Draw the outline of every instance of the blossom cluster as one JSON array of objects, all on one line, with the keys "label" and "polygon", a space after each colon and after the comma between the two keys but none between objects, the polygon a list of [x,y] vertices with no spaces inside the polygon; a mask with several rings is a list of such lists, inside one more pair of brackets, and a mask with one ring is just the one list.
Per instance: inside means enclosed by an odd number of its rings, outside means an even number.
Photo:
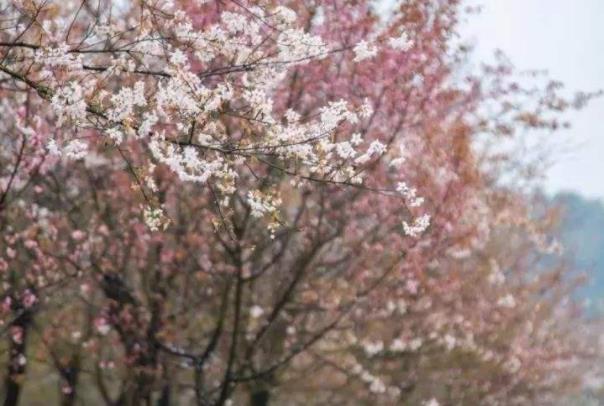
[{"label": "blossom cluster", "polygon": [[[146,166],[162,164],[174,171],[182,181],[210,184],[225,198],[239,188],[238,179],[259,163],[267,169],[275,170],[299,180],[362,186],[366,167],[376,161],[387,159],[387,146],[378,140],[363,140],[363,126],[372,117],[375,100],[366,99],[361,105],[344,100],[331,100],[316,109],[316,114],[301,113],[292,108],[285,111],[276,108],[275,93],[290,71],[299,66],[318,63],[332,52],[347,52],[300,27],[299,18],[294,10],[283,6],[228,9],[218,14],[215,23],[199,28],[186,12],[169,1],[155,9],[142,7],[140,19],[158,19],[164,23],[166,32],[161,34],[144,25],[126,30],[121,22],[101,24],[77,46],[65,41],[55,42],[63,35],[58,27],[51,36],[42,32],[37,44],[12,50],[21,54],[6,65],[13,72],[20,72],[28,63],[26,84],[35,81],[37,90],[49,99],[59,127],[85,131],[93,124],[116,149],[133,142],[141,144],[149,151]],[[47,142],[48,150],[55,155],[74,160],[82,159],[97,141],[97,136],[73,139],[73,132],[61,132]],[[360,62],[376,55],[380,46],[375,40],[361,40],[353,47],[354,61]],[[382,40],[391,51],[407,52],[412,44],[404,31],[400,36]],[[275,192],[265,193],[263,206],[276,213],[279,207]],[[407,234],[417,236],[426,226],[426,217],[422,217],[413,225],[405,228]],[[404,192],[412,207],[420,205],[422,199],[414,197],[414,188]],[[115,37],[118,41],[100,48],[99,43]],[[251,207],[259,207],[254,199],[250,199]]]}]

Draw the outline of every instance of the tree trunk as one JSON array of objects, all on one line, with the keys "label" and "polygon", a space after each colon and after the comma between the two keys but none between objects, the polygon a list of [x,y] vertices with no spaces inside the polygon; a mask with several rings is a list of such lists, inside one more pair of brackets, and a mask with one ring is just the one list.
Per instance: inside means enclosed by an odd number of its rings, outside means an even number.
[{"label": "tree trunk", "polygon": [[80,369],[80,362],[79,355],[75,355],[70,361],[67,367],[66,367],[61,370],[61,374],[65,381],[67,386],[68,391],[63,389],[65,388],[61,388],[62,392],[61,406],[71,406],[75,405],[76,395],[76,388],[78,381]]},{"label": "tree trunk", "polygon": [[5,391],[4,406],[17,406],[20,395],[22,391],[22,383],[26,370],[26,345],[27,335],[32,319],[32,310],[19,308],[15,310],[22,313],[11,323],[11,331],[9,335],[9,356],[7,376],[5,380]]},{"label": "tree trunk", "polygon": [[269,404],[270,394],[268,390],[263,388],[257,388],[252,391],[250,395],[250,406],[268,406]]},{"label": "tree trunk", "polygon": [[169,384],[165,384],[162,389],[161,395],[157,402],[156,406],[170,406],[170,402],[171,394],[170,386]]}]

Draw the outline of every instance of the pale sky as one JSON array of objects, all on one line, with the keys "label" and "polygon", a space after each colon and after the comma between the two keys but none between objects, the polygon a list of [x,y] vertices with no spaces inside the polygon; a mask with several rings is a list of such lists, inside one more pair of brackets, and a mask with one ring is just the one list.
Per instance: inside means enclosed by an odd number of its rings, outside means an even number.
[{"label": "pale sky", "polygon": [[[564,82],[569,90],[593,90],[604,89],[604,0],[466,0],[470,4],[482,4],[484,8],[480,14],[471,16],[462,33],[476,45],[476,59],[491,57],[493,49],[499,48],[505,52],[518,69],[547,69],[552,78]],[[575,190],[586,196],[604,198],[604,97],[593,102],[585,109],[571,116],[573,127],[565,136],[575,147],[555,156],[556,164],[548,171],[545,189],[552,193],[562,190]]]}]

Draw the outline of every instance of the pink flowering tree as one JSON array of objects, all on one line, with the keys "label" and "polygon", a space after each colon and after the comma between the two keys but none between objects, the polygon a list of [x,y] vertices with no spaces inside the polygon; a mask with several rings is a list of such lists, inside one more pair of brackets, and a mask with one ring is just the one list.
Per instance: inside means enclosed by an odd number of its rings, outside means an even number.
[{"label": "pink flowering tree", "polygon": [[[273,2],[202,1],[118,3],[10,1],[1,9],[0,60],[2,131],[0,190],[2,318],[6,344],[5,404],[43,399],[53,390],[65,406],[78,400],[94,404],[213,404],[288,402],[329,404],[339,398],[385,402],[475,402],[538,398],[565,380],[548,381],[547,370],[574,356],[569,339],[550,323],[527,328],[538,319],[554,320],[556,303],[564,292],[564,283],[544,269],[540,281],[530,283],[536,252],[550,249],[543,225],[526,212],[522,195],[499,184],[502,167],[517,158],[489,148],[520,129],[556,130],[560,112],[583,103],[592,95],[580,95],[571,103],[560,97],[555,83],[537,91],[527,91],[513,81],[513,70],[505,64],[485,68],[479,77],[465,71],[466,49],[452,41],[461,10],[457,1],[409,0],[387,16],[377,15],[370,2],[325,1]],[[50,384],[28,385],[39,376],[56,376]],[[317,378],[304,384],[299,379],[311,373]],[[463,384],[470,375],[474,380],[471,390]]]}]

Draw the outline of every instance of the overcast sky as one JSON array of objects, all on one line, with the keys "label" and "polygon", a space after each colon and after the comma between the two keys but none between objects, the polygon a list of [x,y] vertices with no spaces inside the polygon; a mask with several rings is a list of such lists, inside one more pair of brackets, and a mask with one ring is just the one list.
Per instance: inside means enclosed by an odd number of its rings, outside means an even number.
[{"label": "overcast sky", "polygon": [[[502,49],[510,58],[516,67],[523,69],[547,69],[551,77],[565,83],[569,90],[591,90],[604,89],[604,0],[467,0],[469,4],[480,4],[484,6],[482,13],[472,16],[463,32],[476,46],[476,58],[489,58],[492,54],[494,48]],[[557,162],[548,172],[545,188],[552,193],[562,190],[575,190],[589,197],[604,198],[604,98],[597,100],[581,112],[572,115],[573,128],[566,135],[574,146],[555,158]]]}]

